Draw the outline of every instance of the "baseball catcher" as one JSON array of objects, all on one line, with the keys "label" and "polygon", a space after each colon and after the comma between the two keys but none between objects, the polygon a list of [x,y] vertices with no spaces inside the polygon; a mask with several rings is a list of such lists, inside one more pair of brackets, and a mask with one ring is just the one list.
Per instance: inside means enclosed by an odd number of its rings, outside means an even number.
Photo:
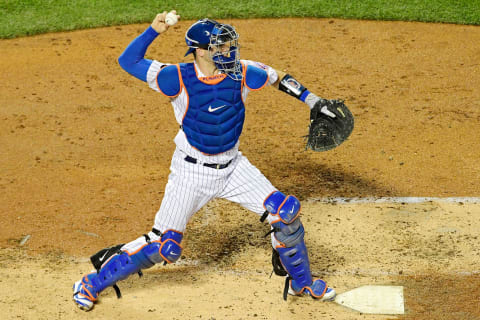
[{"label": "baseball catcher", "polygon": [[130,43],[118,59],[120,66],[127,72],[167,98],[172,105],[179,130],[174,140],[176,147],[172,157],[171,170],[160,207],[156,214],[151,231],[130,242],[102,249],[90,257],[96,271],[85,275],[73,285],[73,299],[76,305],[84,310],[91,310],[103,289],[113,287],[120,298],[120,290],[116,283],[133,274],[141,275],[143,270],[162,263],[174,263],[182,256],[182,240],[188,223],[193,215],[212,199],[221,198],[237,203],[259,216],[261,221],[269,224],[273,251],[272,260],[275,272],[285,278],[284,294],[305,295],[321,301],[333,300],[336,295],[335,290],[328,286],[325,281],[314,277],[311,272],[308,252],[304,239],[305,230],[301,218],[301,203],[295,196],[282,193],[238,150],[246,111],[245,102],[249,93],[271,86],[294,97],[307,104],[311,110],[310,134],[307,147],[317,151],[329,150],[346,140],[353,128],[353,117],[342,102],[324,100],[309,91],[289,74],[252,60],[241,60],[238,42],[239,35],[233,26],[208,19],[202,19],[192,24],[186,32],[185,39],[188,49],[185,55],[193,55],[193,62],[172,64],[144,58],[149,45],[158,37],[169,30],[169,26],[180,17],[173,10],[168,18],[167,11],[157,15],[150,26]]}]

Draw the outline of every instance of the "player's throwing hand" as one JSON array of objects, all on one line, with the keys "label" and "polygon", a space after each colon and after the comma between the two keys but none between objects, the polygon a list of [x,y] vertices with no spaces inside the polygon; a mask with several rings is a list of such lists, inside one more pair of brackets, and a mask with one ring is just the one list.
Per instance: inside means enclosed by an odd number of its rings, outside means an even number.
[{"label": "player's throwing hand", "polygon": [[[168,13],[169,12],[165,11],[164,12],[157,14],[152,23],[151,26],[156,32],[160,34],[166,31],[167,31],[170,26],[166,22],[166,17]],[[177,18],[177,20],[180,19],[180,15],[177,15],[175,10],[172,10],[171,13],[175,14]]]}]

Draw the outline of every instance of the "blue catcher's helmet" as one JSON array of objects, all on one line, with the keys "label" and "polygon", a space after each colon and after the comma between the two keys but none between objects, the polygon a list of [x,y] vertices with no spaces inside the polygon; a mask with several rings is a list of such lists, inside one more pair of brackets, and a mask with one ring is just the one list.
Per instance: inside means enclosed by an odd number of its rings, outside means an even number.
[{"label": "blue catcher's helmet", "polygon": [[227,24],[223,24],[211,19],[203,19],[196,22],[187,30],[185,38],[187,45],[189,48],[185,56],[195,51],[197,47],[208,51],[218,70],[226,74],[231,78],[235,80],[241,80],[242,76],[239,51],[238,40],[239,36],[234,27]]}]

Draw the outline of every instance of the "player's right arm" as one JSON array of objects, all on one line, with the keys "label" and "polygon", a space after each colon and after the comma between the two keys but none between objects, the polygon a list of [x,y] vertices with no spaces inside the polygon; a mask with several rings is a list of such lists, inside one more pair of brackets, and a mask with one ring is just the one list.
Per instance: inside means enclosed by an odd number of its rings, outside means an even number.
[{"label": "player's right arm", "polygon": [[145,59],[144,56],[149,46],[157,36],[167,31],[170,26],[165,23],[165,19],[167,12],[165,11],[157,15],[150,26],[140,35],[131,42],[120,56],[118,60],[121,67],[130,74],[143,81],[147,82],[147,74],[153,60]]}]

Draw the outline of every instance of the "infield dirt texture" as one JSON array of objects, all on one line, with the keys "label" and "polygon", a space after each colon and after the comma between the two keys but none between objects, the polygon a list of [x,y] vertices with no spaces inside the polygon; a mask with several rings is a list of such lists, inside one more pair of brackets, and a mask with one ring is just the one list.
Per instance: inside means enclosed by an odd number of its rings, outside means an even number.
[{"label": "infield dirt texture", "polygon": [[[178,129],[169,101],[126,73],[117,65],[117,58],[130,41],[149,25],[145,24],[96,29],[0,41],[0,211],[3,221],[0,227],[0,318],[5,319],[424,319],[480,319],[480,251],[479,204],[436,202],[419,203],[353,204],[324,203],[314,199],[329,197],[403,196],[458,197],[480,197],[480,27],[474,26],[395,22],[354,21],[331,19],[275,19],[263,20],[223,20],[235,24],[241,36],[242,58],[260,61],[291,73],[313,92],[325,98],[343,98],[357,119],[351,139],[336,149],[322,154],[303,151],[309,113],[307,106],[271,88],[250,95],[240,149],[279,189],[302,199],[302,215],[313,270],[340,293],[367,284],[392,284],[405,286],[406,316],[363,315],[332,303],[322,303],[306,298],[282,299],[283,279],[271,275],[270,244],[263,236],[269,227],[259,222],[256,215],[223,201],[214,201],[194,216],[185,234],[183,258],[175,265],[145,270],[143,279],[133,276],[119,284],[124,296],[118,301],[113,290],[107,288],[94,310],[87,314],[76,308],[71,300],[73,282],[90,269],[87,257],[104,247],[133,240],[150,229],[163,195],[174,145],[172,140]],[[184,32],[193,21],[183,21],[153,42],[146,57],[172,63],[182,62],[185,51]]]}]

